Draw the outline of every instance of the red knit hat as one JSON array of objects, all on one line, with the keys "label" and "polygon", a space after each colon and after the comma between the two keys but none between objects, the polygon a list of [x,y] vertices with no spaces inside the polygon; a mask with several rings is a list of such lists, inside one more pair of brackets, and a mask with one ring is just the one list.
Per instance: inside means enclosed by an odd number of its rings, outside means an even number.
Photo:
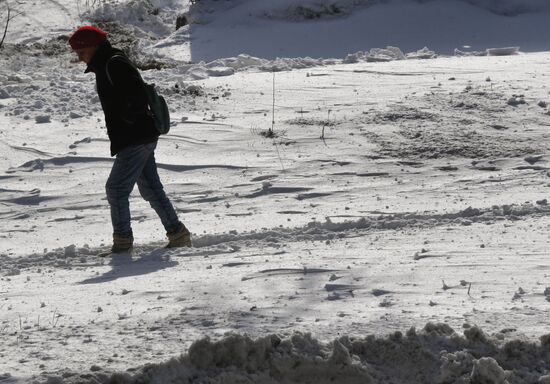
[{"label": "red knit hat", "polygon": [[84,26],[77,29],[69,39],[69,44],[73,50],[91,47],[99,45],[104,42],[107,38],[107,33],[96,27],[90,26]]}]

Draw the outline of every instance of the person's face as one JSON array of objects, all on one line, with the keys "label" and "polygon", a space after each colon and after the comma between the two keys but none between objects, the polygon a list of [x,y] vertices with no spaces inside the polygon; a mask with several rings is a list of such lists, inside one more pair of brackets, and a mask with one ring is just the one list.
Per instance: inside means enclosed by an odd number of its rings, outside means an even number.
[{"label": "person's face", "polygon": [[77,49],[74,50],[78,57],[79,61],[81,61],[87,64],[89,64],[94,54],[97,49],[97,46],[92,46],[94,47],[89,47]]}]

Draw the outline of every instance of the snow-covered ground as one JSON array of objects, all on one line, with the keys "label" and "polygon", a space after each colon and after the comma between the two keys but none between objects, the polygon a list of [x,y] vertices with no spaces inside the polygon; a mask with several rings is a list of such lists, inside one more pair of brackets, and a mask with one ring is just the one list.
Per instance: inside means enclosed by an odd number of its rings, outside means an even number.
[{"label": "snow-covered ground", "polygon": [[[83,13],[86,3],[61,0],[18,4],[27,13],[14,19],[0,58],[0,383],[330,383],[550,383],[549,178],[550,103],[548,5],[543,1],[287,1],[201,1],[192,6],[172,0],[117,2]],[[157,217],[136,192],[131,199],[136,246],[132,255],[105,260],[94,255],[110,245],[110,222],[103,187],[111,165],[102,115],[92,79],[66,48],[66,35],[88,17],[106,19],[112,40],[128,48],[142,65],[153,64],[163,69],[143,71],[144,79],[157,84],[170,105],[173,123],[170,135],[161,137],[156,154],[162,180],[181,217],[193,233],[194,248],[164,250],[165,236]],[[487,48],[520,47],[522,53],[508,56],[481,55]],[[192,23],[173,33],[176,15],[185,14]]]}]

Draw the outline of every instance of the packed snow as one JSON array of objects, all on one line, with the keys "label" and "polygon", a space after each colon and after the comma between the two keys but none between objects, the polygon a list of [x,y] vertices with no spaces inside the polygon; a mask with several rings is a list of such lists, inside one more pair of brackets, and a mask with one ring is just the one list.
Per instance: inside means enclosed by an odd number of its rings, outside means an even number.
[{"label": "packed snow", "polygon": [[[14,3],[12,8],[22,13],[10,21],[0,60],[0,383],[550,383],[549,179],[550,63],[547,1],[436,0],[230,1],[123,0],[108,2],[47,1]],[[192,249],[163,249],[167,239],[153,210],[135,192],[130,199],[136,243],[132,254],[100,259],[97,255],[111,244],[111,230],[104,186],[113,161],[93,80],[66,45],[71,31],[85,23],[96,23],[109,32],[112,43],[127,50],[148,82],[155,83],[171,108],[171,133],[160,138],[156,155],[165,189],[194,238]]]}]

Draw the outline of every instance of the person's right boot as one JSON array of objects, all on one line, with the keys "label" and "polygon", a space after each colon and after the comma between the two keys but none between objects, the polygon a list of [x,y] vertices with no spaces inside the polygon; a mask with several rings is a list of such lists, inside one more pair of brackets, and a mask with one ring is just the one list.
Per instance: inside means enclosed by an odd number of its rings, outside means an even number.
[{"label": "person's right boot", "polygon": [[170,242],[166,246],[166,248],[187,247],[192,247],[191,236],[189,230],[182,223],[179,230],[173,233],[167,233],[167,236]]},{"label": "person's right boot", "polygon": [[133,236],[122,236],[117,234],[113,234],[113,244],[111,248],[111,252],[114,253],[122,253],[127,252],[132,248],[133,244]]}]

